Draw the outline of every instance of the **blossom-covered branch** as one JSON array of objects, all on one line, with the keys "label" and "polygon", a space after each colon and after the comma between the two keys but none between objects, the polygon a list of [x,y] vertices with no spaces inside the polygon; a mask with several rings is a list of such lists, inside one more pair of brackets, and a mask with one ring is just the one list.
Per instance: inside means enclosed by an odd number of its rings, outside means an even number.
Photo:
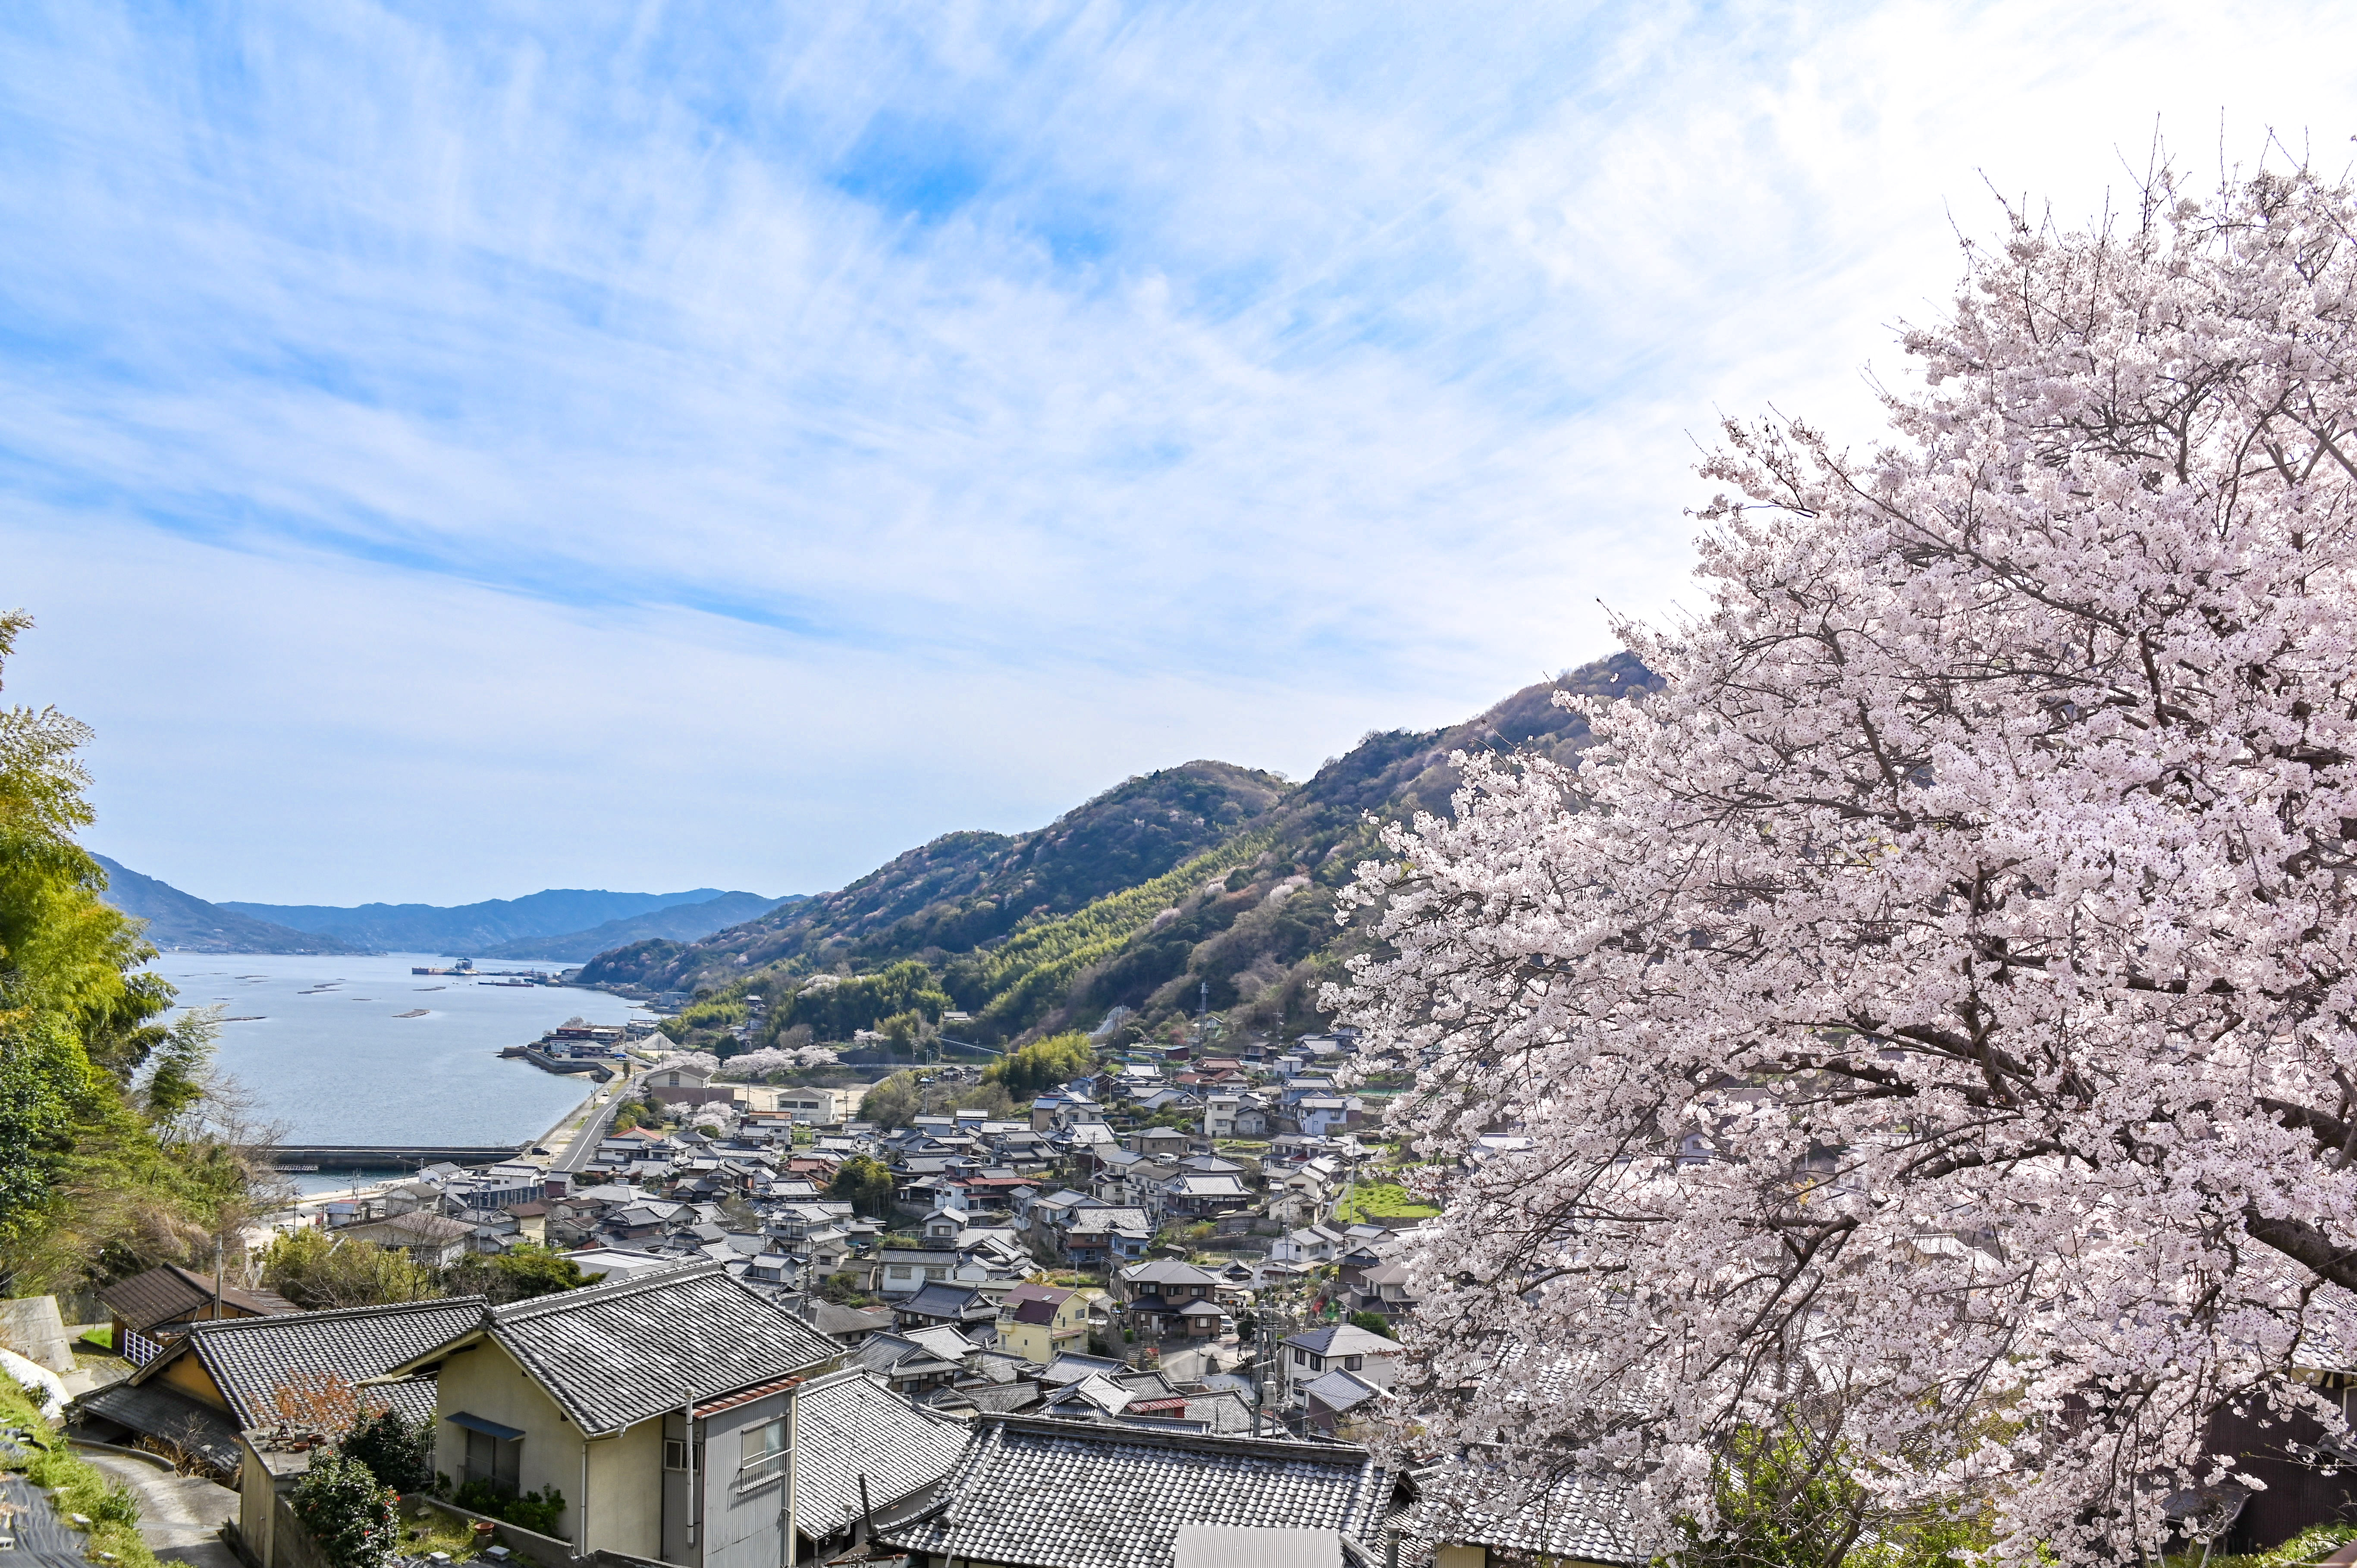
[{"label": "blossom-covered branch", "polygon": [[1395,862],[1361,874],[1393,952],[1361,963],[1348,1009],[1421,1085],[1397,1112],[1426,1153],[1467,1161],[1445,1216],[1417,1251],[1424,1440],[1463,1445],[1531,1477],[1609,1471],[1634,1488],[1656,1547],[1683,1513],[1709,1525],[1713,1456],[1797,1419],[1851,1462],[1878,1509],[1967,1494],[1994,1500],[2006,1559],[2132,1554],[2163,1537],[2162,1496],[2229,1471],[2203,1444],[2221,1407],[2322,1405],[2287,1371],[2357,1335],[2357,209],[2349,192],[2300,174],[2258,177],[2193,202],[2163,179],[2129,225],[2072,233],[2018,222],[1995,250],[1975,251],[1952,320],[1907,334],[1925,386],[1888,399],[1889,444],[1857,456],[1798,421],[1727,426],[1699,568],[1709,607],[1685,626],[1623,634],[1666,688],[1644,702],[1596,705],[1584,769],[1469,757],[1458,814],[1390,831]]}]

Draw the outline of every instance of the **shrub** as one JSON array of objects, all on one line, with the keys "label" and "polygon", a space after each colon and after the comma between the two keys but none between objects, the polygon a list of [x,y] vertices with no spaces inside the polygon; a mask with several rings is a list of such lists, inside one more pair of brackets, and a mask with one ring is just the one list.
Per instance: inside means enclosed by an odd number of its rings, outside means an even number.
[{"label": "shrub", "polygon": [[1351,1314],[1347,1320],[1350,1325],[1388,1338],[1396,1338],[1388,1321],[1381,1315],[1372,1311],[1358,1311]]},{"label": "shrub", "polygon": [[317,1453],[309,1469],[295,1487],[291,1499],[292,1511],[336,1568],[379,1568],[397,1544],[399,1528],[393,1497],[366,1464],[336,1451]]},{"label": "shrub", "polygon": [[556,1535],[566,1502],[561,1491],[554,1487],[514,1495],[508,1494],[488,1479],[476,1478],[460,1487],[453,1500],[460,1508],[499,1520],[542,1535]]},{"label": "shrub", "polygon": [[339,1445],[344,1455],[366,1465],[378,1481],[399,1495],[430,1491],[436,1477],[433,1470],[434,1428],[430,1419],[407,1417],[395,1410],[362,1413]]},{"label": "shrub", "polygon": [[555,1536],[565,1505],[563,1494],[554,1487],[521,1495],[510,1500],[502,1516],[508,1522],[543,1535]]},{"label": "shrub", "polygon": [[482,1294],[497,1305],[579,1288],[589,1282],[575,1261],[541,1245],[522,1244],[498,1254],[468,1258],[444,1271],[443,1283],[452,1294]]}]

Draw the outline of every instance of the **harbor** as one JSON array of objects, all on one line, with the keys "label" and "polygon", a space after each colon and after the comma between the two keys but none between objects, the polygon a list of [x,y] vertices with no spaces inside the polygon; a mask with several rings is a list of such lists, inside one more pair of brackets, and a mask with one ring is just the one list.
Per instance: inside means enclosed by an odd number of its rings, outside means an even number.
[{"label": "harbor", "polygon": [[[651,1027],[647,1011],[607,993],[533,983],[478,984],[412,972],[418,968],[450,968],[449,961],[432,954],[267,956],[174,952],[162,955],[150,966],[178,988],[183,1007],[211,1007],[221,1015],[215,1064],[253,1095],[260,1116],[278,1125],[285,1149],[498,1149],[521,1146],[574,1113],[597,1085],[595,1072],[556,1070],[521,1056],[525,1046],[572,1026],[622,1031],[631,1021]],[[291,1172],[302,1188],[336,1182],[339,1173],[362,1167],[330,1155],[285,1163],[321,1165],[317,1172]],[[409,1165],[405,1160],[376,1167],[390,1176]]]}]

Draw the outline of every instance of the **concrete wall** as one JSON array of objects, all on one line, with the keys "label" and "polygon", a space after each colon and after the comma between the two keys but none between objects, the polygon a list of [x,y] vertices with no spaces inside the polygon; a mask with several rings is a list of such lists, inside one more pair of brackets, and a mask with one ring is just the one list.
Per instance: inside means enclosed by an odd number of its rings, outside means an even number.
[{"label": "concrete wall", "polygon": [[47,1295],[0,1300],[0,1344],[55,1373],[65,1374],[77,1369],[56,1297]]},{"label": "concrete wall", "polygon": [[265,1568],[337,1568],[296,1518],[285,1494],[273,1492],[274,1519],[269,1556],[264,1559]]},{"label": "concrete wall", "polygon": [[241,1459],[239,1530],[249,1551],[264,1568],[270,1568],[277,1498],[271,1471],[248,1442],[241,1441]]}]

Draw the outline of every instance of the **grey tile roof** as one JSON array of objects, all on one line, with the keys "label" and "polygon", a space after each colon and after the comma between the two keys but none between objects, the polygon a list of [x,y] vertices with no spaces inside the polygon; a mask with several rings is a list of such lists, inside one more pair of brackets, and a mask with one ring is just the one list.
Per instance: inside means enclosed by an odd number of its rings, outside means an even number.
[{"label": "grey tile roof", "polygon": [[812,1304],[810,1321],[822,1333],[833,1336],[890,1330],[895,1321],[889,1308],[863,1309],[847,1307],[822,1300]]},{"label": "grey tile roof", "polygon": [[1063,1352],[1056,1355],[1046,1369],[1043,1380],[1050,1386],[1060,1387],[1098,1373],[1117,1374],[1129,1370],[1125,1363],[1114,1359]]},{"label": "grey tile roof", "polygon": [[1120,1270],[1120,1278],[1132,1283],[1162,1286],[1179,1283],[1215,1286],[1222,1283],[1221,1276],[1208,1270],[1179,1260],[1161,1259],[1135,1264]]},{"label": "grey tile roof", "polygon": [[880,1333],[872,1335],[849,1354],[864,1368],[906,1378],[944,1376],[953,1373],[961,1362],[944,1359],[933,1350],[914,1341],[911,1337],[897,1333]]},{"label": "grey tile roof", "polygon": [[857,1477],[866,1475],[870,1501],[879,1511],[941,1479],[963,1452],[970,1434],[964,1421],[918,1408],[866,1370],[854,1369],[827,1376],[804,1386],[794,1401],[800,1430],[795,1473],[795,1508],[801,1529],[815,1539],[835,1532],[857,1518],[861,1508]]},{"label": "grey tile roof", "polygon": [[1486,1477],[1477,1468],[1454,1466],[1424,1474],[1426,1494],[1416,1513],[1415,1534],[1433,1543],[1476,1544],[1630,1568],[1648,1563],[1651,1554],[1638,1548],[1628,1499],[1630,1487],[1607,1477],[1571,1476],[1557,1480],[1542,1493],[1518,1505],[1502,1498],[1504,1482]]},{"label": "grey tile roof", "polygon": [[1027,1380],[985,1385],[970,1385],[960,1388],[955,1391],[983,1412],[1002,1413],[1026,1409],[1038,1403],[1040,1396],[1039,1384]]},{"label": "grey tile roof", "polygon": [[235,1424],[216,1411],[169,1387],[118,1382],[86,1392],[75,1402],[75,1410],[102,1418],[141,1434],[165,1439],[199,1453],[218,1469],[234,1473],[242,1463]]},{"label": "grey tile roof", "polygon": [[1344,1412],[1380,1396],[1382,1390],[1345,1370],[1338,1369],[1328,1372],[1303,1385],[1303,1391],[1318,1400],[1330,1411]]},{"label": "grey tile roof", "polygon": [[689,1393],[703,1399],[823,1367],[840,1356],[842,1348],[734,1278],[716,1262],[699,1262],[681,1268],[646,1271],[631,1278],[489,1309],[479,1325],[551,1393],[586,1435],[615,1433],[679,1405]]},{"label": "grey tile roof", "polygon": [[1329,1530],[1373,1541],[1391,1506],[1394,1481],[1366,1450],[1356,1445],[1233,1437],[1023,1417],[979,1416],[968,1447],[942,1484],[942,1503],[905,1525],[878,1532],[894,1547],[1030,1568],[1170,1568],[1176,1530],[1188,1524]]},{"label": "grey tile roof", "polygon": [[[241,1428],[274,1424],[279,1418],[273,1392],[299,1378],[330,1376],[353,1384],[376,1376],[466,1331],[480,1319],[485,1305],[481,1297],[458,1297],[396,1305],[191,1324],[187,1333],[189,1349],[227,1401]],[[158,1357],[135,1376],[144,1383],[161,1371],[168,1358]]]},{"label": "grey tile roof", "polygon": [[932,1281],[896,1305],[899,1312],[946,1320],[985,1320],[996,1316],[987,1301],[973,1285],[949,1281]]},{"label": "grey tile roof", "polygon": [[1303,1348],[1316,1354],[1329,1356],[1365,1355],[1397,1355],[1403,1348],[1398,1342],[1346,1322],[1287,1337],[1283,1342],[1284,1346]]}]

